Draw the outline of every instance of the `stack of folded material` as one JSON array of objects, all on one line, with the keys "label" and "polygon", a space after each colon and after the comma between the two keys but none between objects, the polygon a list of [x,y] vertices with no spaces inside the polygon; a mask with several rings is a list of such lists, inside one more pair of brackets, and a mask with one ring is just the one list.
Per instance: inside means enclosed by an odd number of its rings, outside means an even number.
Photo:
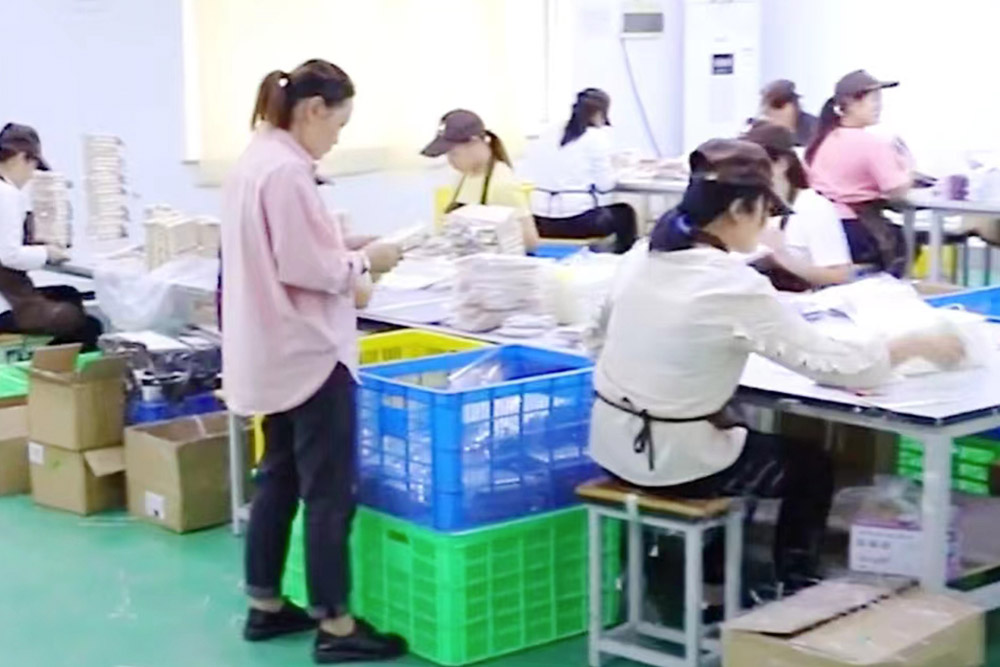
[{"label": "stack of folded material", "polygon": [[72,210],[69,198],[70,181],[61,173],[37,171],[30,184],[30,191],[33,215],[33,242],[43,244],[50,244],[68,247],[72,244]]},{"label": "stack of folded material", "polygon": [[451,324],[459,329],[472,332],[488,331],[501,326],[511,316],[523,314],[545,314],[544,291],[545,267],[542,262],[533,258],[491,254],[477,254],[456,261],[457,271],[453,293]]},{"label": "stack of folded material", "polygon": [[186,215],[167,205],[160,204],[147,207],[144,221],[147,268],[152,270],[180,256],[197,253],[199,245],[199,224],[197,219]]},{"label": "stack of folded material", "polygon": [[86,180],[86,195],[88,207],[88,214],[87,234],[89,238],[100,240],[116,239],[126,236],[130,217],[124,155],[124,145],[121,139],[113,136],[95,135],[85,135],[84,140],[84,153]]},{"label": "stack of folded material", "polygon": [[481,253],[491,253],[509,255],[526,255],[521,223],[514,208],[499,206],[467,205],[449,214],[446,218],[443,235],[448,241],[454,255],[461,257]]}]

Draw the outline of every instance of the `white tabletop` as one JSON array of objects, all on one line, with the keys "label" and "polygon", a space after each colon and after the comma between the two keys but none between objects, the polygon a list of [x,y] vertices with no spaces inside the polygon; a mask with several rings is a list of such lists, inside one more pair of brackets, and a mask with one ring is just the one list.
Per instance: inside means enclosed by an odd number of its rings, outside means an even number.
[{"label": "white tabletop", "polygon": [[930,190],[912,190],[901,203],[910,207],[948,213],[958,213],[992,215],[1000,215],[1000,201],[977,201],[953,200],[934,195]]},{"label": "white tabletop", "polygon": [[687,181],[683,180],[674,180],[651,178],[623,178],[616,184],[615,191],[626,193],[659,194],[683,194],[687,187]]}]

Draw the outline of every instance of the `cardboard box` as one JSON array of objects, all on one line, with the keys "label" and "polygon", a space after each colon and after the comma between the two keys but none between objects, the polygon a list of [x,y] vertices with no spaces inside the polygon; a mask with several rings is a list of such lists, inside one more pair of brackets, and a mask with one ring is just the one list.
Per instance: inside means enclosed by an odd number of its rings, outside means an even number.
[{"label": "cardboard box", "polygon": [[20,406],[0,409],[0,496],[27,493],[30,489],[30,478],[27,453],[27,407]]},{"label": "cardboard box", "polygon": [[222,524],[230,520],[228,429],[227,415],[223,412],[133,427],[126,430],[125,447],[129,511],[134,517],[180,532],[185,532]]},{"label": "cardboard box", "polygon": [[979,667],[985,663],[985,618],[980,609],[948,596],[932,594],[916,588],[898,593],[880,586],[833,581],[823,583],[784,600],[764,606],[725,625],[723,629],[723,667],[835,667],[857,666],[884,667],[903,665],[910,667]]},{"label": "cardboard box", "polygon": [[124,387],[125,359],[118,357],[106,357],[92,361],[80,370],[76,370],[76,363],[80,348],[79,344],[42,348],[35,352],[29,372],[31,377],[28,400],[29,441],[75,451],[105,448],[122,444],[124,413]]},{"label": "cardboard box", "polygon": [[125,475],[124,448],[120,446],[79,452],[29,441],[28,450],[32,495],[37,504],[85,515],[124,507],[125,493]]}]

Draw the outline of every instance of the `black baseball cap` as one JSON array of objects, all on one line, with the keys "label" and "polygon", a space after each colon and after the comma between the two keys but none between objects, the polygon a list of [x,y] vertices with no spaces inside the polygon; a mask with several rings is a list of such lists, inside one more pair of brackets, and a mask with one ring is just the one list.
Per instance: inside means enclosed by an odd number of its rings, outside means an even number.
[{"label": "black baseball cap", "polygon": [[772,177],[772,162],[764,148],[755,143],[740,139],[713,139],[704,143],[692,152],[689,158],[692,181],[699,180],[755,187],[763,191],[770,201],[773,215],[786,215],[794,213],[781,196],[774,191]]},{"label": "black baseball cap", "polygon": [[780,79],[771,82],[761,90],[761,96],[762,104],[774,108],[780,108],[791,102],[797,102],[801,97],[796,89],[796,84],[792,81],[785,79]]},{"label": "black baseball cap", "polygon": [[836,83],[834,97],[840,102],[876,90],[898,87],[899,81],[881,81],[864,70],[856,70],[843,77]]},{"label": "black baseball cap", "polygon": [[795,150],[796,140],[792,132],[785,127],[766,121],[761,120],[754,123],[740,138],[758,145],[765,149],[772,161],[782,156],[789,160],[788,179],[793,186],[800,190],[810,188],[806,172]]},{"label": "black baseball cap", "polygon": [[4,149],[25,154],[28,158],[36,161],[38,171],[50,171],[49,165],[42,155],[39,135],[32,127],[13,123],[9,123],[0,130],[0,149]]},{"label": "black baseball cap", "polygon": [[465,143],[478,136],[483,136],[486,131],[485,125],[480,117],[472,111],[457,109],[446,113],[441,119],[436,137],[421,151],[422,155],[429,157],[440,157],[457,145]]}]

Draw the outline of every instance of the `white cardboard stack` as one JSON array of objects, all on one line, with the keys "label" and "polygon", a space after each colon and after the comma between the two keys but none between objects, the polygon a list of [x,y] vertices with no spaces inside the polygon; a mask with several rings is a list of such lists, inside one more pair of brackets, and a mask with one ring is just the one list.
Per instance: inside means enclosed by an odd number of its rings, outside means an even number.
[{"label": "white cardboard stack", "polygon": [[86,179],[86,195],[88,207],[88,214],[87,234],[89,238],[99,240],[117,239],[126,236],[130,217],[123,142],[119,137],[100,135],[84,135],[84,155]]},{"label": "white cardboard stack", "polygon": [[69,197],[70,182],[64,175],[57,172],[50,172],[37,171],[30,184],[30,190],[34,223],[34,242],[69,247],[72,242],[72,210]]},{"label": "white cardboard stack", "polygon": [[209,216],[196,217],[185,214],[167,205],[148,206],[144,223],[147,267],[152,270],[179,257],[187,255],[196,255],[214,259],[218,254],[220,245],[218,220]]},{"label": "white cardboard stack", "polygon": [[488,331],[501,326],[510,316],[528,314],[545,314],[545,267],[543,262],[533,258],[494,254],[476,254],[456,261],[457,272],[452,299],[452,324],[457,328],[471,332]]},{"label": "white cardboard stack", "polygon": [[466,205],[449,214],[446,218],[442,234],[450,243],[453,252],[460,257],[481,253],[494,253],[508,255],[525,255],[526,251],[521,223],[514,208],[501,206]]}]

